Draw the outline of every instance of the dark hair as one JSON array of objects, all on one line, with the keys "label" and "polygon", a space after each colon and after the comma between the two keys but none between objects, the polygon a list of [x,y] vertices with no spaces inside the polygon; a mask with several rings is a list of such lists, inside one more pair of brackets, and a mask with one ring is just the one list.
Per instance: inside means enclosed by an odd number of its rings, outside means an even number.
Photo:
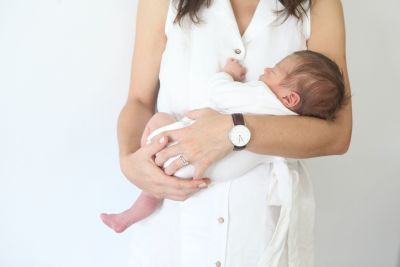
[{"label": "dark hair", "polygon": [[344,81],[342,73],[336,63],[327,57],[320,53],[308,50],[294,52],[292,55],[299,57],[295,67],[289,71],[282,84],[292,89],[298,93],[300,97],[300,102],[292,110],[301,115],[311,116],[329,120],[333,120],[336,113],[348,98],[345,94]]},{"label": "dark hair", "polygon": [[[202,6],[210,7],[212,0],[172,0],[174,1],[178,1],[177,10],[177,14],[174,20],[174,24],[176,22],[180,23],[183,18],[188,14],[190,18],[194,23],[199,23],[200,19],[198,15],[198,12]],[[306,14],[306,9],[301,5],[308,0],[279,0],[279,1],[284,7],[284,9],[275,11],[279,16],[284,17],[284,22],[289,16],[293,16],[301,20],[303,14]],[[311,0],[309,0],[308,9],[311,4]],[[278,0],[268,0],[271,1],[278,1]]]}]

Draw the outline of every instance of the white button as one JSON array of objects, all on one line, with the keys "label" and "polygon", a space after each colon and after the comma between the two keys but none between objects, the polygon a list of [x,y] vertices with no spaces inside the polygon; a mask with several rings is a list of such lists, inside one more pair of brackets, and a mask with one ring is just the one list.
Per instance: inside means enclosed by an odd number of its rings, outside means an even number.
[{"label": "white button", "polygon": [[224,218],[223,217],[219,217],[218,220],[219,223],[222,224],[224,223]]},{"label": "white button", "polygon": [[220,267],[221,265],[221,263],[222,262],[218,261],[215,263],[216,267]]},{"label": "white button", "polygon": [[236,49],[233,51],[237,54],[241,54],[241,50],[240,49]]}]

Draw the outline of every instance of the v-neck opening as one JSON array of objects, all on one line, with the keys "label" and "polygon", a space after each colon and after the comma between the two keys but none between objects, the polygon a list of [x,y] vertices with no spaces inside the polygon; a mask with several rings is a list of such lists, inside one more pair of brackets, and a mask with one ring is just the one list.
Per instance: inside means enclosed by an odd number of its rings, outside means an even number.
[{"label": "v-neck opening", "polygon": [[242,39],[244,38],[254,22],[255,19],[258,14],[258,12],[263,1],[264,0],[259,0],[259,1],[250,20],[250,21],[245,29],[244,28],[243,34],[241,34],[239,26],[232,4],[230,0],[224,0],[227,1],[230,8],[231,13],[234,20],[234,23],[236,27],[237,32]]}]

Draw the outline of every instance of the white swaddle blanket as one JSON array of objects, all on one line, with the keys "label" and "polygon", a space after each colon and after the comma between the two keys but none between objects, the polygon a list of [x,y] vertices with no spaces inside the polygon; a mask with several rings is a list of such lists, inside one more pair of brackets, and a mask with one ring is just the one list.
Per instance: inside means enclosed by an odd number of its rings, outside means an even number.
[{"label": "white swaddle blanket", "polygon": [[[290,225],[297,228],[297,224],[291,216],[292,211],[293,197],[294,187],[297,183],[298,175],[293,174],[293,170],[289,170],[288,163],[289,162],[298,160],[274,156],[264,155],[251,152],[246,150],[240,151],[233,151],[225,157],[212,165],[206,170],[205,177],[211,177],[213,182],[217,182],[226,181],[235,177],[239,177],[259,164],[269,162],[272,164],[272,178],[266,199],[267,204],[273,206],[281,206],[281,210],[275,231],[262,259],[261,258],[257,266],[264,267],[278,266],[280,258],[284,248]],[[235,82],[229,74],[221,72],[214,75],[210,80],[210,107],[222,113],[229,114],[235,113],[254,114],[285,115],[298,115],[285,107],[271,90],[262,81],[253,81],[245,83]],[[186,127],[195,122],[189,118],[185,117],[176,122],[160,128],[152,132],[148,137],[147,141],[150,142],[153,137],[163,132]],[[193,178],[194,166],[190,164],[177,171],[174,175],[181,178]],[[167,160],[164,165],[164,168],[180,156],[178,155]],[[173,142],[168,145],[173,145],[177,142]]]},{"label": "white swaddle blanket", "polygon": [[[215,109],[222,113],[229,114],[237,112],[248,114],[292,115],[298,115],[286,108],[269,88],[262,81],[254,81],[246,83],[235,82],[230,75],[224,72],[220,72],[212,76],[210,80],[210,107]],[[244,174],[258,165],[267,161],[272,161],[278,157],[254,153],[246,150],[234,151],[219,161],[210,166],[205,173],[205,177],[212,177],[213,181],[217,182],[229,180],[233,177],[238,177]],[[195,122],[192,119],[185,117],[178,121],[155,130],[146,138],[149,143],[153,137],[163,132],[186,127]],[[174,176],[188,179],[193,177],[194,169],[193,165],[189,164],[176,172]],[[165,168],[180,156],[178,155],[169,159],[165,162],[163,167]],[[171,142],[169,146],[177,143]]]}]

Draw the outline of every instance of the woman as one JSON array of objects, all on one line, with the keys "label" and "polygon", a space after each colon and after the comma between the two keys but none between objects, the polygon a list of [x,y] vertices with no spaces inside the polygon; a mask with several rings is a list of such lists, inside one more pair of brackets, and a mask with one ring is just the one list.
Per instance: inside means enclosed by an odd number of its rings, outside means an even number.
[{"label": "woman", "polygon": [[[166,0],[140,0],[138,8],[136,37],[132,68],[131,85],[127,102],[120,114],[118,129],[121,169],[127,178],[139,188],[165,200],[158,211],[140,224],[134,238],[134,266],[146,267],[227,266],[231,267],[256,266],[277,266],[276,258],[282,266],[312,266],[312,243],[313,201],[311,189],[302,166],[296,163],[290,168],[298,174],[299,180],[297,205],[301,207],[296,223],[310,227],[296,230],[297,237],[289,236],[285,244],[287,250],[266,265],[265,256],[279,216],[279,208],[265,205],[265,197],[270,187],[273,173],[268,163],[259,166],[245,175],[204,188],[204,183],[211,183],[203,174],[209,165],[232,152],[233,146],[227,136],[233,126],[232,117],[206,108],[207,96],[211,93],[204,87],[207,77],[218,70],[222,62],[231,57],[239,59],[248,69],[247,80],[257,79],[264,66],[275,64],[280,59],[294,51],[306,48],[323,53],[339,64],[345,77],[347,93],[350,92],[346,67],[344,22],[340,0],[315,0],[308,11],[306,2],[300,7],[301,1],[282,1],[283,5],[273,0],[215,0],[211,2],[198,0],[177,1],[178,11]],[[297,116],[260,116],[244,115],[244,121],[252,134],[246,149],[253,152],[292,158],[304,158],[345,153],[349,145],[352,126],[351,105],[350,101],[339,113],[335,121],[329,122],[313,118]],[[168,112],[180,118],[185,114],[197,121],[189,127],[165,133],[154,142],[139,149],[141,134],[146,123],[155,111],[156,98],[158,111]],[[169,175],[183,166],[184,161],[177,160],[164,170],[158,168],[169,158],[180,154],[197,168],[193,180],[182,180]],[[167,141],[178,141],[178,145],[166,148]],[[279,16],[275,10],[284,10]]]}]

